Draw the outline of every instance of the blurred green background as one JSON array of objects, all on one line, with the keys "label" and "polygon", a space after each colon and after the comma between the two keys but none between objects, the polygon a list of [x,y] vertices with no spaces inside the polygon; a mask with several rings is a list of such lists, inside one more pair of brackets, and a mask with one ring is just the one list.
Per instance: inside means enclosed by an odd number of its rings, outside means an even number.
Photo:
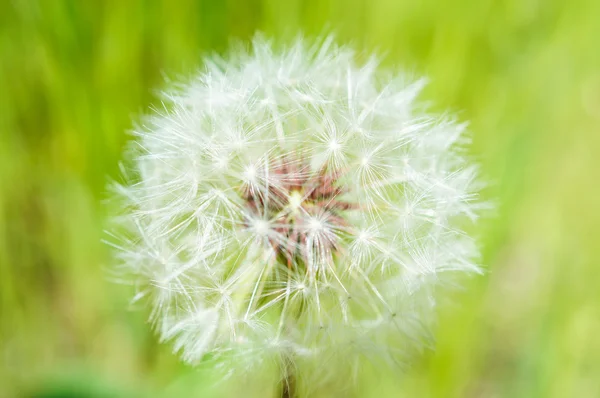
[{"label": "blurred green background", "polygon": [[123,1],[3,0],[0,4],[0,397],[70,397],[199,396],[207,377],[180,364],[167,346],[159,345],[145,322],[145,312],[128,308],[129,289],[108,281],[109,254],[101,239],[107,211],[103,202],[108,177],[118,177],[118,161],[133,121],[158,99],[155,90],[165,87],[165,76],[176,79],[194,72],[206,51],[225,51],[230,37],[249,39],[257,29],[284,40],[300,31],[310,34],[334,31],[341,42],[351,42],[360,49],[385,52],[385,65],[398,65],[431,79],[422,99],[433,101],[436,109],[457,111],[461,120],[469,120],[473,137],[472,153],[481,162],[485,177],[493,182],[485,194],[498,202],[497,214],[480,225],[487,275],[470,279],[443,309],[437,330],[438,350],[426,352],[404,376],[377,375],[363,384],[361,396],[422,397],[600,397],[600,67],[600,0],[455,0],[445,1],[381,0]]}]

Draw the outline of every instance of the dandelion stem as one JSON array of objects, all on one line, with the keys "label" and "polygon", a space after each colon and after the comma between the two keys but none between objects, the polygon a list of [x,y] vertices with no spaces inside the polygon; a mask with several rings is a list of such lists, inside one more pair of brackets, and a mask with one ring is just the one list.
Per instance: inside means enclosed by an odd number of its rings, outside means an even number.
[{"label": "dandelion stem", "polygon": [[287,365],[286,374],[282,381],[282,387],[281,398],[292,398],[296,397],[296,381],[294,373]]}]

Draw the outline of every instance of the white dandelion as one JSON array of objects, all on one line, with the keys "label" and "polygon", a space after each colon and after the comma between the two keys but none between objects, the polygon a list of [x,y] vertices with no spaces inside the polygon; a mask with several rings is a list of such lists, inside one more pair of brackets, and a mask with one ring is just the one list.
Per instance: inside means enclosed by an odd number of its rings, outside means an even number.
[{"label": "white dandelion", "polygon": [[[380,72],[375,57],[359,65],[351,48],[335,45],[330,36],[314,45],[303,39],[280,51],[262,37],[254,40],[251,52],[238,47],[225,58],[211,57],[193,80],[167,93],[164,109],[147,118],[132,143],[126,170],[127,182],[116,186],[117,196],[126,201],[125,212],[115,217],[118,257],[138,289],[136,299],[146,299],[152,307],[151,319],[163,341],[169,341],[185,361],[196,365],[206,358],[232,358],[250,368],[267,359],[280,361],[283,379],[307,377],[313,368],[322,377],[340,367],[355,368],[366,358],[394,364],[402,361],[406,353],[427,343],[435,304],[434,288],[456,272],[477,272],[477,246],[463,230],[466,220],[476,220],[480,205],[477,199],[477,167],[462,154],[465,127],[450,117],[431,115],[415,101],[425,82]],[[326,370],[316,365],[335,359],[341,360]]]}]

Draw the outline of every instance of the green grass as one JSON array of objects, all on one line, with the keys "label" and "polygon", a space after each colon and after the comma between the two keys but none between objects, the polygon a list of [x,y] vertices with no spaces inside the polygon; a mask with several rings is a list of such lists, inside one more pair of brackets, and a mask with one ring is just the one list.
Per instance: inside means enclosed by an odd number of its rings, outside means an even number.
[{"label": "green grass", "polygon": [[366,381],[362,395],[401,397],[600,397],[600,231],[600,53],[598,49],[600,2],[593,0],[480,0],[422,1],[384,0],[122,1],[9,1],[0,2],[0,396],[148,396],[150,390],[167,396],[192,395],[206,384],[206,376],[179,364],[166,347],[157,344],[144,320],[144,311],[128,311],[128,289],[107,282],[108,252],[100,242],[106,210],[102,202],[107,178],[118,176],[117,164],[133,120],[157,100],[154,90],[164,87],[163,73],[172,78],[191,74],[207,51],[224,51],[230,37],[248,38],[258,29],[285,40],[301,30],[311,35],[334,30],[339,40],[386,53],[385,65],[398,65],[431,78],[423,98],[435,102],[436,109],[458,111],[461,119],[471,121],[472,150],[492,184],[485,194],[498,202],[497,216],[486,220],[477,231],[482,238],[487,275],[466,281],[465,290],[453,296],[451,303],[440,309],[437,349],[417,361],[404,377],[380,375]]}]

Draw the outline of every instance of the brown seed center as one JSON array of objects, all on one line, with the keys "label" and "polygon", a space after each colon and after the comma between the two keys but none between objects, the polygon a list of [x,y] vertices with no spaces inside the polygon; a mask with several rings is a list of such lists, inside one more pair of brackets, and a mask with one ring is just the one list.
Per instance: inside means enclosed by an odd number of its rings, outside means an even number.
[{"label": "brown seed center", "polygon": [[300,264],[309,264],[311,251],[317,250],[321,253],[329,253],[334,254],[338,251],[339,235],[347,225],[343,214],[345,210],[355,209],[354,205],[340,198],[346,191],[339,186],[340,172],[330,171],[325,166],[314,174],[307,162],[283,158],[276,162],[272,162],[264,178],[264,186],[261,190],[254,187],[245,190],[243,195],[252,215],[268,222],[267,240],[279,258],[291,269]]}]

